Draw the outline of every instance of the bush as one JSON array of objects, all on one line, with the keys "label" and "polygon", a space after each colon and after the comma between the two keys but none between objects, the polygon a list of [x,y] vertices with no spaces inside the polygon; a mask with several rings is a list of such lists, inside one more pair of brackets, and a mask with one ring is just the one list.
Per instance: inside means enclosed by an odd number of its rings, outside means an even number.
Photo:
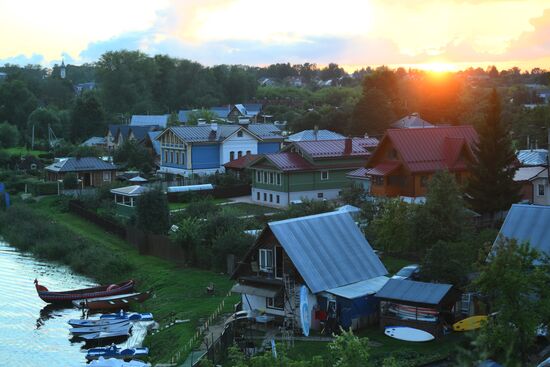
[{"label": "bush", "polygon": [[187,207],[185,211],[185,216],[192,218],[206,218],[209,214],[214,213],[220,211],[220,207],[216,205],[211,196],[203,198],[195,198]]},{"label": "bush", "polygon": [[77,176],[73,173],[69,173],[65,175],[63,179],[63,185],[64,189],[70,190],[77,189],[78,187],[78,181]]},{"label": "bush", "polygon": [[58,182],[46,182],[33,180],[31,181],[27,181],[27,187],[29,192],[35,196],[48,195],[54,195],[58,194]]},{"label": "bush", "polygon": [[154,189],[141,195],[137,201],[136,214],[137,226],[146,231],[149,231],[156,234],[164,234],[168,231],[170,224],[170,218],[168,204],[166,196],[160,189]]},{"label": "bush", "polygon": [[19,132],[16,126],[10,124],[6,122],[0,123],[0,148],[9,148],[13,147],[17,145],[19,141]]}]

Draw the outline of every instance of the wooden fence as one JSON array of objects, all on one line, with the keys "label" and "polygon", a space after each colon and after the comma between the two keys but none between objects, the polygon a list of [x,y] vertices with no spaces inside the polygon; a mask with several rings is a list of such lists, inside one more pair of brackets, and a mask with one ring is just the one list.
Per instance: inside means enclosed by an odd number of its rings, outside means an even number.
[{"label": "wooden fence", "polygon": [[69,203],[69,211],[95,224],[109,232],[116,235],[124,240],[126,237],[126,228],[119,224],[108,220],[85,208],[80,201],[75,200],[71,200]]}]

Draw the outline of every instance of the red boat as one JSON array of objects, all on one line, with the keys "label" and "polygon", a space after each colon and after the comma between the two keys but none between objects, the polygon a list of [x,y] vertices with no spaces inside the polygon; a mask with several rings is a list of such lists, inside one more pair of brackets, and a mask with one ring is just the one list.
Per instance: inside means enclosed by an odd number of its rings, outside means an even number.
[{"label": "red boat", "polygon": [[135,283],[132,279],[124,282],[108,285],[69,291],[53,292],[48,290],[45,286],[40,285],[36,278],[34,282],[39,297],[45,302],[50,303],[70,303],[75,300],[88,299],[113,296],[128,293],[133,291]]},{"label": "red boat", "polygon": [[89,299],[85,299],[75,300],[72,302],[75,307],[80,308],[86,308],[90,310],[116,310],[127,309],[131,303],[141,303],[150,298],[151,296],[151,291],[147,291],[147,292],[124,294],[113,296]]}]

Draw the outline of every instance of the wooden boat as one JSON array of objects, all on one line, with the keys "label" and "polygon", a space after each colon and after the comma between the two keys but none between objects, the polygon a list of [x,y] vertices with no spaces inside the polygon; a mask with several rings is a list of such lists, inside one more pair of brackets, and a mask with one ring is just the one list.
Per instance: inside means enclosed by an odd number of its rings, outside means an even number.
[{"label": "wooden boat", "polygon": [[151,294],[151,290],[146,292],[136,293],[123,294],[109,297],[104,297],[88,299],[81,299],[72,301],[74,306],[80,308],[86,308],[92,310],[100,310],[119,309],[123,309],[128,308],[131,303],[141,303],[148,299]]},{"label": "wooden boat", "polygon": [[67,322],[73,327],[79,328],[83,327],[104,326],[110,326],[124,323],[129,321],[129,319],[72,319]]},{"label": "wooden boat", "polygon": [[132,292],[136,283],[132,279],[124,282],[108,285],[76,290],[55,292],[50,291],[44,286],[38,283],[37,279],[35,279],[34,283],[39,297],[45,302],[50,303],[69,303],[75,300],[84,299],[113,296],[126,293]]},{"label": "wooden boat", "polygon": [[128,348],[124,349],[120,348],[113,344],[112,346],[106,347],[95,348],[89,349],[86,355],[86,358],[88,361],[97,359],[101,357],[105,358],[128,359],[132,359],[138,357],[143,357],[149,355],[149,349],[146,347]]},{"label": "wooden boat", "polygon": [[153,321],[154,319],[152,313],[141,313],[127,312],[120,310],[119,312],[115,313],[104,314],[100,316],[100,319],[111,320],[121,319],[123,320],[127,319],[131,321]]},{"label": "wooden boat", "polygon": [[81,327],[77,327],[69,329],[70,333],[74,335],[101,332],[110,332],[115,331],[121,329],[125,329],[130,327],[130,321],[126,320],[126,322],[118,324],[110,325],[99,326]]}]

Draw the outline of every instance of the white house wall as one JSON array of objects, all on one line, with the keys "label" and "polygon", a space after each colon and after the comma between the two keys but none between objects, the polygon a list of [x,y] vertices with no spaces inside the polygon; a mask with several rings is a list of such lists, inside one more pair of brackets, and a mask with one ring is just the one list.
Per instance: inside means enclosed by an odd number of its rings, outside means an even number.
[{"label": "white house wall", "polygon": [[221,156],[220,159],[220,164],[222,165],[230,161],[230,153],[231,151],[235,152],[234,159],[238,159],[238,152],[241,151],[243,156],[249,151],[253,154],[257,154],[258,140],[254,136],[243,130],[243,136],[239,137],[236,133],[222,143],[220,151]]},{"label": "white house wall", "polygon": [[[341,189],[324,189],[305,191],[300,191],[287,193],[287,192],[262,189],[252,187],[251,198],[254,203],[261,205],[279,208],[283,208],[288,206],[290,202],[298,200],[308,199],[309,200],[331,200],[338,199]],[[280,202],[276,203],[276,196],[279,195]],[[324,194],[322,198],[317,197],[320,193]],[[264,198],[264,193],[266,194],[265,201]],[[258,192],[260,196],[258,200]],[[270,198],[274,198],[271,202]]]},{"label": "white house wall", "polygon": [[259,296],[247,294],[242,294],[242,300],[243,310],[250,311],[257,311],[261,313],[266,313],[272,315],[280,316],[284,316],[284,311],[270,308],[266,308],[266,297]]},{"label": "white house wall", "polygon": [[[547,178],[537,178],[532,181],[533,187],[533,203],[539,205],[550,205],[550,186]],[[544,195],[539,195],[539,185],[544,185]]]}]

